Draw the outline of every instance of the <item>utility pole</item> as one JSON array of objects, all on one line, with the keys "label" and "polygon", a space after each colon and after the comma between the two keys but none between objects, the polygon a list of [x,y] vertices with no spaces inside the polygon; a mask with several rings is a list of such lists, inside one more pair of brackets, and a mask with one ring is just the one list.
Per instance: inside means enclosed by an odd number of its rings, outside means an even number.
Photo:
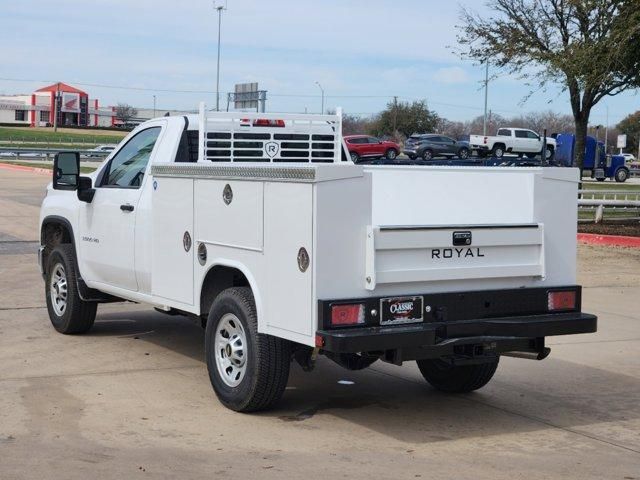
[{"label": "utility pole", "polygon": [[604,142],[605,148],[605,156],[608,152],[608,131],[609,117],[609,113],[608,104],[606,107],[606,117],[605,134],[605,138]]},{"label": "utility pole", "polygon": [[221,4],[216,7],[216,1],[214,0],[213,3],[214,8],[218,11],[218,34],[217,57],[216,85],[216,111],[219,111],[219,100],[220,96],[219,92],[220,72],[220,59],[221,37],[221,25],[222,11],[227,8]]},{"label": "utility pole", "polygon": [[156,95],[153,95],[153,118],[156,118]]},{"label": "utility pole", "polygon": [[483,136],[487,136],[487,114],[488,98],[489,66],[489,62],[486,58],[485,65],[485,79],[484,84],[485,84],[484,107],[483,130]]},{"label": "utility pole", "polygon": [[393,134],[395,137],[395,134],[397,130],[397,96],[394,96],[394,108],[393,127]]},{"label": "utility pole", "polygon": [[58,82],[56,86],[56,91],[54,103],[54,132],[57,132],[58,122],[59,99],[60,89],[60,82]]},{"label": "utility pole", "polygon": [[317,84],[321,91],[321,99],[322,97],[321,104],[321,114],[324,114],[324,105],[325,93],[323,88],[319,82],[317,80],[316,82],[316,86]]}]

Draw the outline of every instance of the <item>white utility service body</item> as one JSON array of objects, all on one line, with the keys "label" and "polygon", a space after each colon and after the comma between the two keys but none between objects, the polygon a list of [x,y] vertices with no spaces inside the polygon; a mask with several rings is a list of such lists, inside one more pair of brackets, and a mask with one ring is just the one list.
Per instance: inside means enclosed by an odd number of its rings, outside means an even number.
[{"label": "white utility service body", "polygon": [[[595,317],[580,312],[580,289],[576,284],[576,234],[578,170],[566,168],[407,166],[357,166],[344,158],[340,115],[209,113],[201,106],[200,115],[154,119],[136,128],[91,176],[91,201],[78,201],[74,192],[49,188],[41,213],[42,245],[40,259],[45,280],[55,235],[46,233],[64,225],[76,253],[79,295],[85,302],[123,299],[149,304],[161,310],[211,318],[212,303],[222,287],[248,287],[253,299],[258,333],[288,341],[294,350],[307,347],[311,359],[318,353],[373,357],[396,363],[425,357],[462,356],[472,363],[516,351],[545,357],[544,336],[595,331]],[[151,130],[157,138],[133,187],[119,188],[103,183],[112,176],[109,165],[135,138]],[[560,289],[573,295],[573,303],[551,314],[550,292]],[[215,391],[230,408],[244,409],[224,399],[224,386],[218,388],[212,375]],[[208,285],[216,275],[224,279],[220,288]],[[480,322],[475,330],[469,326],[470,319]],[[526,315],[527,327],[517,317]]]}]

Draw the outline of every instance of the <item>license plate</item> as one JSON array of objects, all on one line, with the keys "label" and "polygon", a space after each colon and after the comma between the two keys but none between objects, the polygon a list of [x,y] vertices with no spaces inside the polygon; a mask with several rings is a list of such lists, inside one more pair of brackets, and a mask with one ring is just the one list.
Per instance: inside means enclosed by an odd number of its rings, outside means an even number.
[{"label": "license plate", "polygon": [[392,298],[380,299],[380,309],[381,313],[380,320],[380,325],[390,325],[412,323],[418,323],[423,321],[423,301],[422,297],[396,297]]}]

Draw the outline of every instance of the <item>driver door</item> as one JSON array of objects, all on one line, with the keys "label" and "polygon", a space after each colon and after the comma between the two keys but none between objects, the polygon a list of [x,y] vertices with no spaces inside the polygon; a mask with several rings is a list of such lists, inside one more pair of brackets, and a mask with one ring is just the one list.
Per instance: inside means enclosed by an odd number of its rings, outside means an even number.
[{"label": "driver door", "polygon": [[136,210],[144,182],[145,173],[162,127],[156,126],[141,130],[134,136],[115,154],[96,179],[95,194],[92,202],[84,205],[80,212],[79,224],[80,230],[79,242],[80,246],[83,278],[88,281],[97,282],[132,291],[138,291],[134,259]]}]

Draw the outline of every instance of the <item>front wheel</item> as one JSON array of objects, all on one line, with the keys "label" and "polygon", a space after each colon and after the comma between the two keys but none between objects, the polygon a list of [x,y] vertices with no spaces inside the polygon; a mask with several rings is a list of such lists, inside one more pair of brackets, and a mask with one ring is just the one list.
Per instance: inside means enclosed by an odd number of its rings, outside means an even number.
[{"label": "front wheel", "polygon": [[465,148],[461,148],[458,152],[458,157],[461,159],[468,159],[469,155],[469,149]]},{"label": "front wheel", "polygon": [[388,149],[385,155],[386,159],[390,160],[394,160],[397,157],[398,153],[395,149]]},{"label": "front wheel", "polygon": [[621,168],[616,171],[615,176],[615,181],[619,183],[623,183],[627,180],[628,176],[628,172],[625,168]]},{"label": "front wheel", "polygon": [[495,373],[498,366],[499,356],[496,359],[487,363],[466,365],[453,365],[441,359],[432,359],[418,360],[417,363],[420,371],[427,382],[435,388],[441,391],[449,393],[467,393],[481,388],[489,382]]},{"label": "front wheel", "polygon": [[205,332],[207,365],[211,383],[218,398],[227,407],[238,412],[250,412],[268,409],[281,398],[288,380],[291,355],[290,342],[273,336],[258,333],[256,308],[251,290],[247,287],[235,287],[224,290],[215,300],[209,314]]},{"label": "front wheel", "polygon": [[350,152],[350,156],[353,163],[357,163],[359,161],[360,157],[356,152]]},{"label": "front wheel", "polygon": [[433,151],[428,149],[423,152],[422,157],[423,160],[428,161],[433,159]]},{"label": "front wheel", "polygon": [[78,293],[75,254],[73,246],[69,244],[60,244],[49,254],[47,263],[45,289],[46,304],[50,320],[54,328],[59,332],[65,334],[74,334],[87,332],[93,325],[97,310],[97,303],[83,301]]}]

